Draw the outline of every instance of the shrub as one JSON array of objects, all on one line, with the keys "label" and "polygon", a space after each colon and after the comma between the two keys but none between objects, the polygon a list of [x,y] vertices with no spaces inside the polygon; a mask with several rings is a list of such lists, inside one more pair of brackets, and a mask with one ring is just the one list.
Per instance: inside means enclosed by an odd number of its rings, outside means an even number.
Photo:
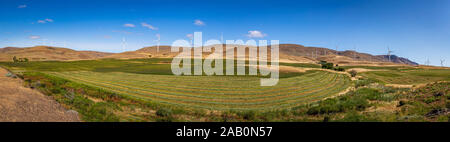
[{"label": "shrub", "polygon": [[368,101],[364,98],[359,96],[355,96],[353,95],[351,96],[344,96],[336,98],[327,99],[319,102],[317,106],[310,107],[307,111],[306,113],[309,115],[326,114],[337,113],[344,112],[352,110],[363,110],[370,106],[369,105]]},{"label": "shrub", "polygon": [[346,70],[344,68],[338,67],[334,69],[337,71],[345,72],[344,71]]},{"label": "shrub", "polygon": [[156,115],[162,117],[171,117],[173,113],[171,109],[163,108],[161,108],[156,111]]},{"label": "shrub", "polygon": [[400,100],[398,105],[396,106],[399,107],[403,106],[407,104],[407,101],[403,100]]},{"label": "shrub", "polygon": [[245,111],[238,114],[238,115],[242,117],[247,120],[254,120],[256,117],[256,112],[254,111]]},{"label": "shrub", "polygon": [[353,112],[346,113],[343,119],[339,121],[348,122],[358,122],[369,121],[371,120],[367,120],[367,118],[363,115],[357,113],[357,112],[351,111]]},{"label": "shrub", "polygon": [[326,64],[322,64],[322,68],[325,69],[333,69],[333,63],[324,63]]},{"label": "shrub", "polygon": [[365,79],[361,80],[357,80],[355,83],[355,87],[357,88],[370,85],[370,84],[375,83],[375,81],[370,79]]},{"label": "shrub", "polygon": [[352,70],[349,72],[352,77],[356,77],[357,73],[357,71],[353,70]]},{"label": "shrub", "polygon": [[434,102],[440,99],[436,98],[437,97],[428,97],[430,98],[425,98],[424,101],[425,103],[429,104]]}]

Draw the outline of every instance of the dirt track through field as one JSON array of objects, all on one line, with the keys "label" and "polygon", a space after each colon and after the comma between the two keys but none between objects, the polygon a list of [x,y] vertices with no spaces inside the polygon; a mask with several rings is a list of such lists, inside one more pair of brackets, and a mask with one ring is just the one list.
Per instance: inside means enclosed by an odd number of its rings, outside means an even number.
[{"label": "dirt track through field", "polygon": [[23,87],[22,80],[15,78],[5,76],[8,72],[4,69],[0,67],[0,122],[73,122],[80,121],[77,112],[73,111],[69,111],[63,108],[63,107],[50,97],[43,94],[35,90],[29,88]]}]

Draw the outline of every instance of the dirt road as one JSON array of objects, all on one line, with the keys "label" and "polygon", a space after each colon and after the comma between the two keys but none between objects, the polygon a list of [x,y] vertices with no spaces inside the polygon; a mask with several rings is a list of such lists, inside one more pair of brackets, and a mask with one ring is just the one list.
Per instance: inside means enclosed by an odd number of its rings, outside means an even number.
[{"label": "dirt road", "polygon": [[5,76],[8,72],[4,69],[0,67],[0,122],[65,122],[69,122],[80,121],[78,115],[75,111],[69,111],[63,108],[63,107],[50,97],[43,94],[35,90],[28,88],[22,86],[22,80],[15,78]]}]

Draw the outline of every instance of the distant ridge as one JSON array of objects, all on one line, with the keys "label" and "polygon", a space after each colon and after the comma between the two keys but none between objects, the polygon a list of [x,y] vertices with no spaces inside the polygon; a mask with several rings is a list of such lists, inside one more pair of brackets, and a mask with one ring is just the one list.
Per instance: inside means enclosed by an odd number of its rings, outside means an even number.
[{"label": "distant ridge", "polygon": [[12,61],[12,59],[15,55],[18,58],[27,58],[32,61],[39,61],[62,60],[88,60],[95,59],[113,54],[114,53],[109,53],[93,51],[78,51],[66,48],[55,47],[45,46],[36,46],[34,47],[19,48],[17,47],[10,47],[0,48],[0,60],[3,61]]},{"label": "distant ridge", "polygon": [[[37,46],[33,47],[28,47],[24,48],[10,47],[0,48],[0,61],[11,61],[13,56],[20,58],[28,58],[33,61],[58,60],[87,60],[107,58],[123,59],[144,58],[170,58],[175,57],[178,53],[170,51],[170,46],[159,46],[159,52],[157,52],[157,47],[155,46],[145,47],[135,51],[130,51],[119,53],[111,53],[92,51],[78,51],[66,48],[43,46]],[[385,65],[392,64],[418,65],[418,64],[405,58],[394,55],[391,55],[391,62],[389,62],[389,57],[386,55],[374,55],[352,51],[338,51],[326,48],[314,47],[307,47],[295,44],[279,44],[280,62],[305,63],[314,63],[322,60],[335,63],[336,64],[349,65],[368,64],[366,65],[375,64],[381,64]],[[211,53],[204,53],[207,55]]]}]

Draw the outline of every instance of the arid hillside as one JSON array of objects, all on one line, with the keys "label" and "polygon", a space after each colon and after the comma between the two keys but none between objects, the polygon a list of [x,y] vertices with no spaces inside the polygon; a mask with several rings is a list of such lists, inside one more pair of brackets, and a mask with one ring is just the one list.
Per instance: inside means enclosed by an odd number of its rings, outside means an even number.
[{"label": "arid hillside", "polygon": [[36,46],[34,47],[28,47],[24,48],[10,47],[0,48],[0,61],[12,61],[13,57],[16,56],[16,58],[26,58],[31,61],[39,61],[60,60],[84,60],[95,59],[109,55],[113,54],[111,53],[100,52],[94,51],[78,51],[66,48],[53,47],[43,46]]},{"label": "arid hillside", "polygon": [[[110,53],[91,51],[76,51],[71,49],[45,46],[35,46],[37,47],[20,48],[12,47],[0,48],[0,61],[11,61],[14,56],[18,58],[27,58],[32,61],[61,60],[86,60],[107,58],[122,59],[145,58],[173,58],[179,54],[176,52],[171,52],[170,46],[159,46],[159,50],[156,46],[145,47],[135,51],[130,51],[119,53]],[[315,63],[322,60],[342,65],[396,65],[400,64],[411,65],[418,65],[418,64],[407,59],[393,55],[391,57],[391,62],[389,62],[389,56],[385,55],[372,55],[365,53],[361,53],[353,51],[337,51],[326,48],[314,47],[306,47],[301,45],[291,44],[280,44],[279,49],[279,57],[281,62],[298,63]],[[204,58],[213,52],[203,52]],[[225,52],[225,45],[223,50]]]}]

